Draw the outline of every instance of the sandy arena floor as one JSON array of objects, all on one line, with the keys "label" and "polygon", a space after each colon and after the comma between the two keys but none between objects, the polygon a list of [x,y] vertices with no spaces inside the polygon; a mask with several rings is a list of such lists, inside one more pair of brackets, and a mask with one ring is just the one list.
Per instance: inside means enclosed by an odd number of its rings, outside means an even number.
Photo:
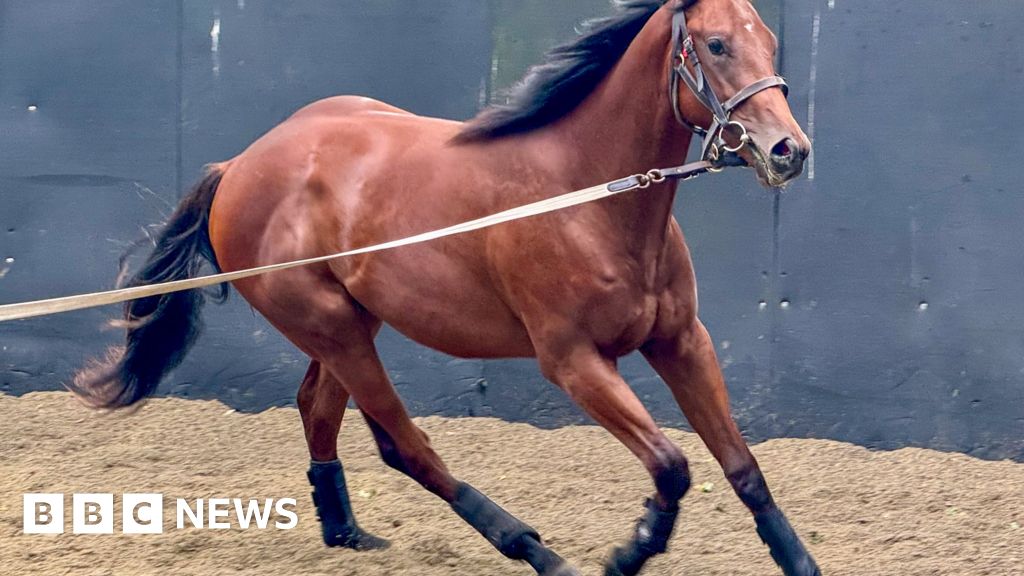
[{"label": "sandy arena floor", "polygon": [[[323,547],[304,478],[307,462],[297,411],[281,408],[254,415],[239,414],[216,402],[157,399],[135,414],[102,415],[89,412],[64,393],[36,393],[20,398],[0,395],[0,574],[218,574],[483,576],[532,574],[528,567],[505,560],[440,501],[381,463],[358,413],[351,410],[342,433],[343,453],[356,509],[362,526],[394,542],[390,551],[361,553]],[[828,575],[1022,575],[1024,567],[1024,465],[914,449],[880,453],[845,444],[814,440],[775,440],[754,448],[778,499]],[[640,465],[600,428],[574,427],[551,431],[489,419],[431,418],[419,420],[452,470],[537,528],[554,549],[590,575],[597,575],[610,548],[626,538],[651,486]],[[671,431],[690,458],[696,487],[688,496],[669,553],[651,562],[645,575],[779,575],[755,533],[752,521],[695,435]],[[22,494],[26,492],[101,492],[119,494],[123,492],[159,492],[165,494],[165,532],[160,535],[22,535]],[[173,497],[297,498],[299,523],[295,530],[215,530],[174,529]]]}]

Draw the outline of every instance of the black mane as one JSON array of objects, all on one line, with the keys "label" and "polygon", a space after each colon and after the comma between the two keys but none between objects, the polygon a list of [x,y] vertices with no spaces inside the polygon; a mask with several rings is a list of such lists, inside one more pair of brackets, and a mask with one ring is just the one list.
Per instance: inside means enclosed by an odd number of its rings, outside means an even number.
[{"label": "black mane", "polygon": [[545,62],[532,68],[524,79],[511,91],[508,104],[490,107],[468,122],[455,139],[459,142],[479,141],[530,131],[549,124],[571,112],[584,100],[616,64],[653,14],[664,4],[665,0],[613,0],[616,8],[614,15],[585,22],[582,35],[574,41],[554,48],[547,56]]}]

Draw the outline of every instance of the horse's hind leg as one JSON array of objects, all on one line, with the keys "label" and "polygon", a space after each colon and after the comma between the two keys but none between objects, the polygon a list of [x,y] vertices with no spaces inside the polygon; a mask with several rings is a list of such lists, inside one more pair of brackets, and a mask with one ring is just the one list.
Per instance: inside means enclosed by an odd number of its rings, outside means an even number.
[{"label": "horse's hind leg", "polygon": [[314,374],[312,366],[303,386],[308,392],[300,392],[300,403],[312,454],[329,458],[337,450],[329,440],[340,426],[342,410],[349,396],[359,405],[376,438],[385,462],[408,475],[451,505],[454,510],[506,556],[527,562],[544,576],[571,576],[578,573],[556,554],[544,546],[534,530],[499,507],[470,486],[455,479],[431,447],[428,438],[411,420],[380,362],[373,341],[380,321],[352,299],[346,289],[322,269],[311,268],[284,275],[263,277],[265,285],[243,282],[235,283],[240,292],[284,335],[318,363]]},{"label": "horse's hind leg", "polygon": [[653,479],[656,489],[655,497],[646,503],[647,512],[639,521],[632,539],[626,546],[616,548],[606,565],[606,576],[631,576],[637,574],[649,558],[666,550],[679,510],[678,504],[689,488],[690,480],[687,461],[680,449],[665,436],[616,369],[614,360],[605,357],[590,346],[578,345],[556,350],[546,349],[539,357],[542,369],[547,377],[566,391],[569,396],[640,459]]},{"label": "horse's hind leg", "polygon": [[758,534],[769,547],[772,556],[787,576],[821,576],[816,563],[806,550],[786,518],[774,501],[756,461],[742,437],[730,413],[728,395],[716,357],[713,344],[703,324],[696,319],[693,326],[674,340],[653,342],[645,346],[642,352],[668,385],[688,420],[718,461],[738,496],[754,515]]},{"label": "horse's hind leg", "polygon": [[528,562],[540,574],[546,576],[569,576],[577,574],[564,560],[543,545],[537,532],[501,508],[471,486],[455,479],[431,446],[427,435],[412,422],[378,358],[370,334],[347,333],[344,341],[337,341],[333,350],[322,355],[320,360],[343,384],[362,411],[377,441],[383,460],[390,466],[404,473],[450,504],[455,511],[507,557]]},{"label": "horse's hind leg", "polygon": [[311,458],[310,468],[307,474],[313,489],[312,497],[320,519],[323,539],[328,546],[337,546],[363,550],[381,549],[389,546],[389,542],[366,532],[356,523],[347,488],[343,467],[337,452],[337,440],[349,395],[341,384],[314,359],[309,367],[298,392],[297,401]]}]

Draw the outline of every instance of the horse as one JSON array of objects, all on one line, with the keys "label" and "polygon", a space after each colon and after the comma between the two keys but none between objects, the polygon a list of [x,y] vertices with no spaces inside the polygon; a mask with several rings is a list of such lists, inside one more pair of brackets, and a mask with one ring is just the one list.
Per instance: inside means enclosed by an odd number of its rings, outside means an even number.
[{"label": "horse", "polygon": [[[235,290],[311,360],[296,397],[311,460],[308,476],[326,545],[361,550],[386,548],[390,543],[357,524],[337,448],[340,425],[350,399],[361,409],[384,462],[438,496],[507,558],[528,562],[541,576],[570,576],[578,570],[545,545],[537,531],[452,474],[408,414],[375,350],[374,339],[384,322],[420,344],[462,358],[535,357],[543,375],[632,452],[649,473],[655,489],[627,543],[613,549],[604,567],[608,575],[636,575],[649,558],[666,550],[690,479],[686,456],[663,433],[617,370],[617,359],[638,349],[666,383],[686,418],[720,464],[776,563],[787,576],[812,576],[821,572],[776,503],[731,414],[728,395],[712,341],[698,314],[694,270],[684,236],[671,211],[676,185],[652,176],[641,190],[440,240],[234,281]],[[507,104],[489,107],[468,122],[422,117],[370,98],[340,95],[307,105],[229,160],[208,166],[206,174],[174,211],[142,267],[125,283],[139,285],[196,277],[205,266],[229,271],[335,253],[465,221],[686,158],[694,132],[705,137],[701,156],[717,169],[738,164],[749,165],[764,186],[781,187],[798,176],[811,147],[785,100],[785,83],[773,71],[777,41],[748,0],[618,0],[611,15],[591,22],[575,40],[554,49],[511,93]],[[152,395],[162,378],[182,361],[201,329],[200,313],[207,293],[194,290],[132,300],[124,306],[125,345],[83,368],[68,387],[92,406],[111,409],[130,406]]]}]

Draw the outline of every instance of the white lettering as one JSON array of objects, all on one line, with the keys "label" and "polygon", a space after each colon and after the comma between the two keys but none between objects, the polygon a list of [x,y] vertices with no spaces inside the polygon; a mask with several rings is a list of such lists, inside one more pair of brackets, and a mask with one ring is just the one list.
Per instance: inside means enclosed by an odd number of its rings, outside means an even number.
[{"label": "white lettering", "polygon": [[163,532],[163,499],[161,494],[145,494],[125,493],[122,498],[122,532],[129,534],[158,534]]},{"label": "white lettering", "polygon": [[114,509],[113,494],[74,494],[72,501],[72,516],[73,534],[113,534],[113,513]]},{"label": "white lettering", "polygon": [[[275,509],[278,515],[289,518],[288,522],[276,521],[274,526],[279,529],[291,529],[296,527],[298,523],[298,518],[297,513],[293,510],[296,506],[296,500],[292,498],[283,498],[276,501]],[[290,505],[291,509],[285,508]]]},{"label": "white lettering", "polygon": [[187,501],[180,498],[176,500],[177,518],[176,528],[183,529],[186,515],[194,528],[204,528],[204,499],[200,498],[196,500],[196,507],[194,512]]},{"label": "white lettering", "polygon": [[254,499],[250,499],[243,514],[242,500],[237,498],[233,501],[240,528],[247,529],[255,516],[257,527],[264,530],[267,526],[273,502],[273,498],[266,501],[266,506],[261,510],[259,501]]},{"label": "white lettering", "polygon": [[212,498],[208,500],[208,528],[213,529],[230,529],[231,525],[226,521],[218,521],[217,518],[227,518],[229,513],[228,506],[231,500],[224,498]]},{"label": "white lettering", "polygon": [[[295,498],[274,499],[214,498],[189,500],[177,498],[175,502],[176,528],[230,529],[235,526],[232,517],[237,519],[237,527],[243,530],[252,528],[267,529],[272,519],[275,528],[285,530],[294,529],[299,523]],[[123,493],[121,497],[121,531],[126,534],[159,534],[164,532],[164,495],[157,493]],[[72,494],[72,531],[76,534],[112,534],[114,530],[114,495],[99,493]],[[23,497],[23,533],[28,534],[59,534],[64,532],[64,494],[25,493]]]},{"label": "white lettering", "polygon": [[23,495],[23,533],[28,534],[59,534],[64,533],[63,494],[52,494],[29,493]]}]

